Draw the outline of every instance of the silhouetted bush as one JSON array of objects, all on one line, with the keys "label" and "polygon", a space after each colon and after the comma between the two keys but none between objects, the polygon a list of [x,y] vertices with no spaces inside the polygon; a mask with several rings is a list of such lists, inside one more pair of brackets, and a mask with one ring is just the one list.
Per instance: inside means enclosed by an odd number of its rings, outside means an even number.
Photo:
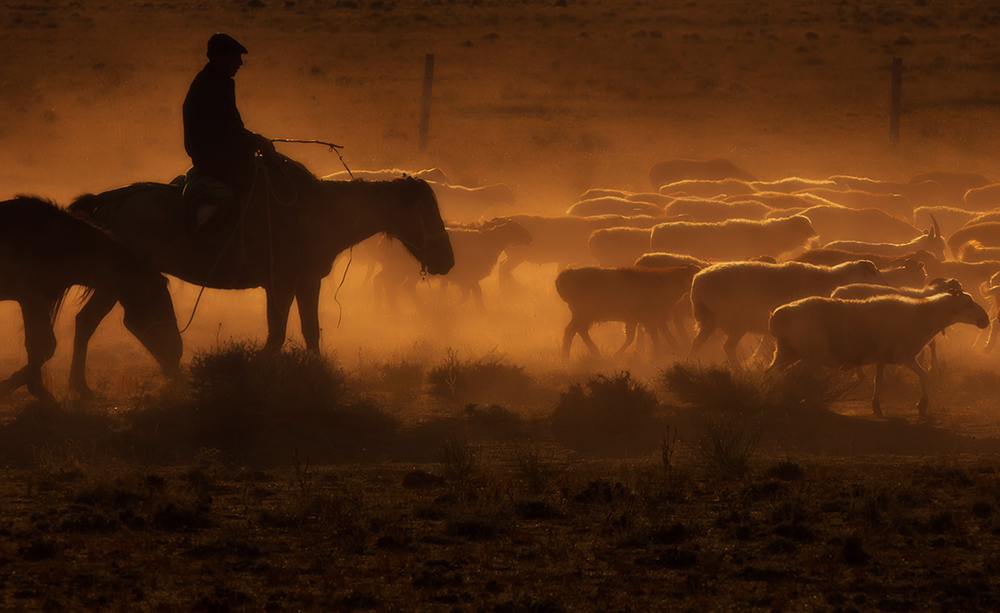
[{"label": "silhouetted bush", "polygon": [[254,465],[288,464],[296,453],[313,461],[348,460],[367,450],[392,446],[399,424],[370,400],[349,398],[346,374],[322,356],[296,347],[276,353],[262,353],[252,344],[232,343],[215,351],[199,353],[194,357],[190,370],[190,397],[184,401],[166,403],[137,412],[132,417],[133,446],[147,456],[148,461],[185,461],[202,448],[216,448],[232,458]]},{"label": "silhouetted bush", "polygon": [[524,367],[506,363],[502,357],[489,356],[476,360],[459,361],[456,352],[449,350],[447,359],[440,365],[431,369],[428,374],[429,394],[438,400],[463,405],[470,403],[503,403],[522,400],[528,395],[535,384],[534,378],[524,372]]},{"label": "silhouetted bush", "polygon": [[576,450],[615,453],[645,453],[657,449],[661,442],[664,426],[659,415],[662,407],[655,394],[643,384],[637,381],[626,371],[609,378],[602,375],[589,378],[585,385],[573,384],[563,393],[552,415],[553,435],[563,444]]}]

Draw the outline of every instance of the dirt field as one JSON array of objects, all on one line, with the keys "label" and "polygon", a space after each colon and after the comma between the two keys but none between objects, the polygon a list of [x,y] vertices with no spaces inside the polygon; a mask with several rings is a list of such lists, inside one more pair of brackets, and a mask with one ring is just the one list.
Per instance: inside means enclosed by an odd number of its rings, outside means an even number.
[{"label": "dirt field", "polygon": [[[927,419],[917,416],[915,376],[891,372],[884,421],[871,419],[867,390],[834,379],[801,407],[755,378],[735,382],[710,370],[684,389],[674,359],[653,363],[643,358],[558,360],[567,311],[553,289],[554,267],[524,265],[515,272],[524,290],[501,296],[495,276],[484,282],[486,312],[439,302],[433,314],[375,309],[363,249],[342,257],[325,283],[321,312],[324,353],[341,373],[330,382],[310,368],[257,389],[237,362],[193,372],[194,388],[165,389],[153,361],[123,329],[120,312],[103,324],[92,344],[90,378],[98,400],[80,403],[65,388],[75,301],[69,300],[58,321],[59,350],[45,370],[59,406],[38,405],[22,392],[1,401],[0,607],[9,610],[424,610],[543,611],[598,610],[968,611],[1000,609],[997,568],[1000,376],[994,356],[982,356],[974,330],[950,330]],[[247,127],[271,137],[339,142],[350,169],[438,167],[463,186],[506,183],[518,199],[509,212],[560,214],[590,187],[649,191],[648,167],[660,159],[725,157],[763,179],[855,175],[902,182],[929,169],[974,172],[998,181],[1000,6],[968,0],[724,2],[313,0],[138,2],[36,0],[0,7],[0,183],[5,197],[31,192],[67,205],[75,196],[139,181],[168,181],[189,166],[182,144],[181,103],[213,31],[228,31],[251,50],[237,78],[237,98]],[[185,365],[195,365],[265,334],[263,292],[208,290],[185,337]],[[17,305],[0,304],[0,375],[24,361]],[[888,145],[890,64],[895,56],[905,60],[900,144]],[[425,55],[436,56],[429,147],[417,150]],[[343,170],[340,160],[321,146],[280,145],[320,176]],[[199,288],[171,281],[180,325],[192,314]],[[621,343],[621,327],[606,325],[593,334],[602,349]],[[639,387],[593,396],[627,371]],[[427,282],[418,289],[430,301],[438,291]],[[289,338],[300,340],[294,314]]]}]

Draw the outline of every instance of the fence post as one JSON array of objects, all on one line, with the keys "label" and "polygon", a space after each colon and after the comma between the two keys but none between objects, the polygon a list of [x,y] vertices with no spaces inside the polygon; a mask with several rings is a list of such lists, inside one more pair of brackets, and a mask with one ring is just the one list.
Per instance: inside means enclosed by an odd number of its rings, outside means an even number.
[{"label": "fence post", "polygon": [[427,54],[425,62],[425,71],[423,85],[422,107],[420,116],[419,137],[418,148],[420,152],[425,151],[427,144],[429,129],[430,112],[434,65],[434,54]]},{"label": "fence post", "polygon": [[903,67],[903,59],[898,57],[893,59],[892,67],[890,110],[890,143],[894,148],[899,144],[901,106],[901,95]]}]

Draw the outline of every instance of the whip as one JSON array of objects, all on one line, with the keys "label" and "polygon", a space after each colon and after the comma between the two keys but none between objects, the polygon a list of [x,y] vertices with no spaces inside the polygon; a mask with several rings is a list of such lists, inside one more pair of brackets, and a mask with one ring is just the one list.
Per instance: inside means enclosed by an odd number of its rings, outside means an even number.
[{"label": "whip", "polygon": [[343,146],[325,141],[306,139],[267,139],[271,142],[313,144],[318,144],[328,146],[330,151],[336,152],[339,158],[352,180],[355,178],[339,150],[344,148]]}]

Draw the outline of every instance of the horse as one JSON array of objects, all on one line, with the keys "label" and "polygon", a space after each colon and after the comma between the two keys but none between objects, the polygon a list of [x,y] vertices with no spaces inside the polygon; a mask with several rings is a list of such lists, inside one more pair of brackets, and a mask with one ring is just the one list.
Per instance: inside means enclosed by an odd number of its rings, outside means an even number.
[{"label": "horse", "polygon": [[114,297],[124,308],[124,325],[149,351],[169,378],[177,377],[182,353],[182,343],[166,278],[143,262],[101,230],[46,200],[29,196],[18,196],[0,203],[0,300],[13,300],[19,302],[24,324],[24,339],[28,360],[28,364],[0,383],[0,396],[5,396],[23,386],[40,401],[52,401],[53,397],[42,381],[41,368],[54,354],[56,343],[53,324],[70,286],[81,285]]},{"label": "horse", "polygon": [[[276,352],[284,344],[291,303],[296,300],[306,349],[319,352],[319,300],[321,280],[330,273],[336,255],[379,232],[400,241],[429,274],[446,274],[454,264],[454,256],[433,190],[425,181],[409,177],[383,181],[323,181],[286,158],[286,183],[292,186],[281,200],[267,184],[246,198],[230,236],[218,246],[199,246],[179,187],[167,184],[141,183],[78,199],[69,207],[109,231],[120,244],[152,263],[157,270],[197,285],[219,289],[264,288],[266,296],[268,334],[263,351]],[[86,347],[92,331],[115,304],[115,297],[97,291],[78,314],[70,383],[81,394],[89,393],[85,378]]]}]

